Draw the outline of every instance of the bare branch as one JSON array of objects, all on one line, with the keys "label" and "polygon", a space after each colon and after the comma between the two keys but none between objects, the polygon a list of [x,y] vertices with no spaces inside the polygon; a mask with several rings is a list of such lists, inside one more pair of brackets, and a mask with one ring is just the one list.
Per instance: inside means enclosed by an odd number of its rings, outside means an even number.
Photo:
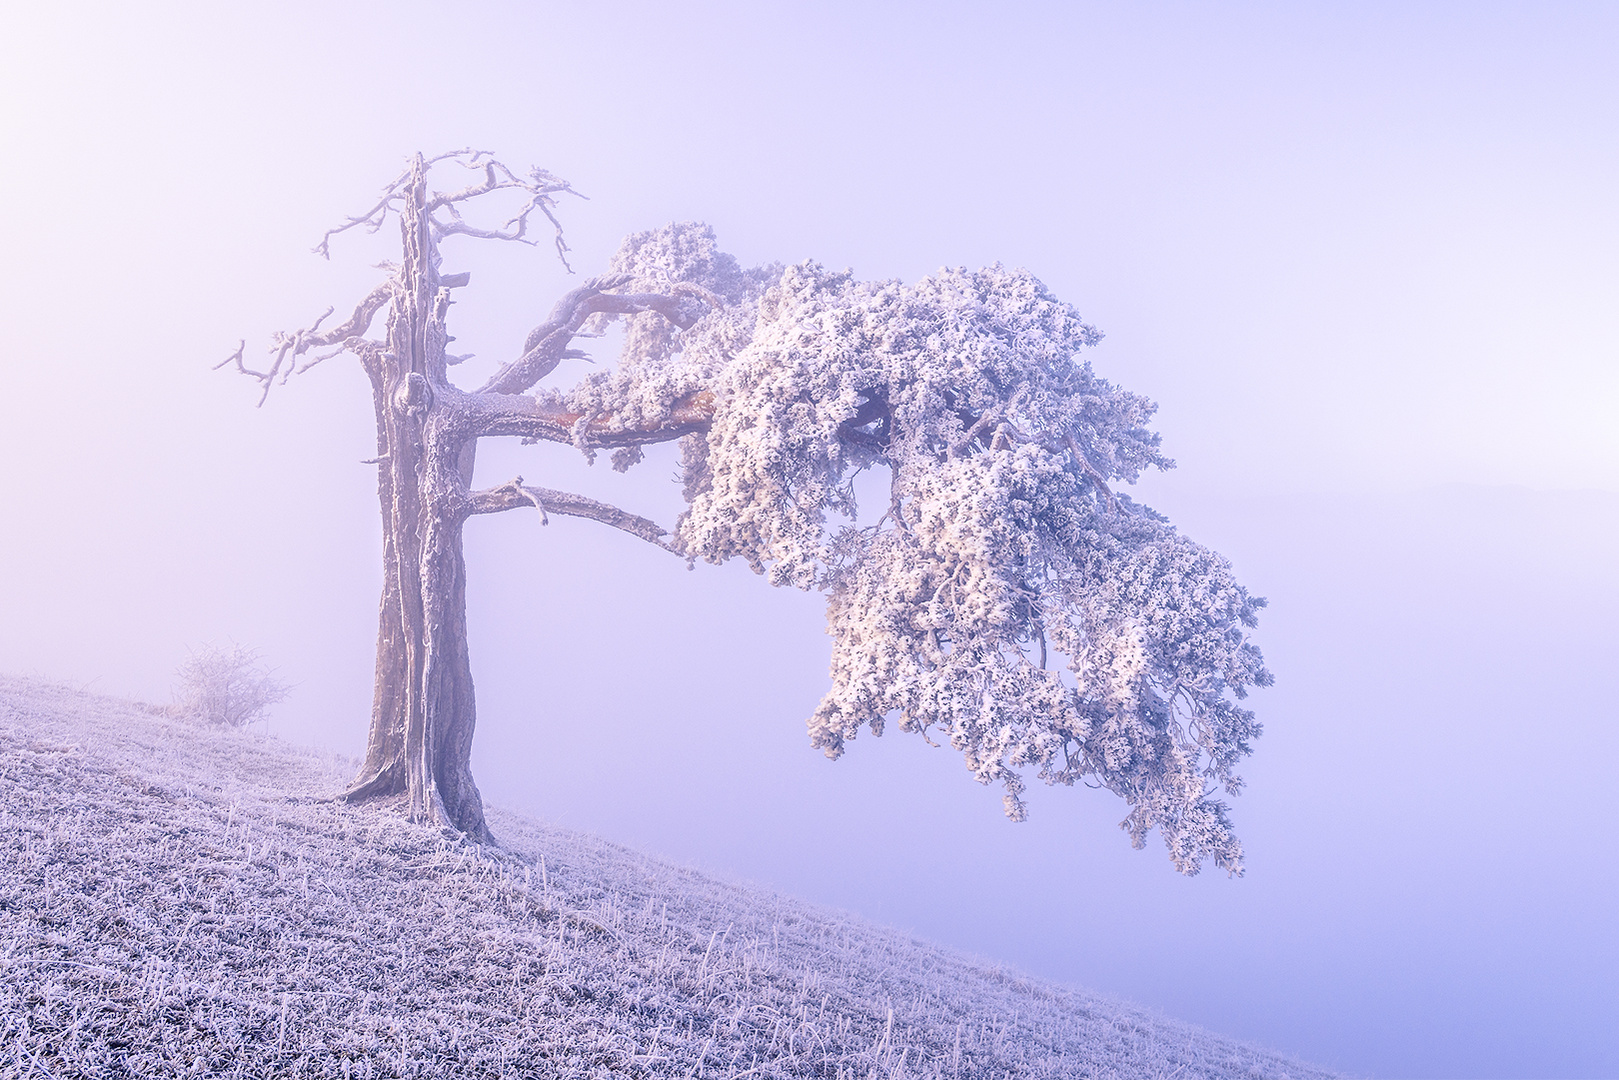
[{"label": "bare branch", "polygon": [[330,260],[329,243],[332,237],[364,224],[368,233],[376,233],[385,221],[388,209],[400,195],[400,189],[409,180],[411,173],[408,169],[385,188],[380,200],[363,214],[348,217],[343,224],[326,230],[321,240],[312,250],[326,259]]},{"label": "bare branch", "polygon": [[525,351],[518,359],[506,365],[478,389],[480,393],[516,394],[525,391],[553,370],[570,353],[568,347],[588,317],[595,313],[628,314],[656,311],[680,329],[687,329],[719,301],[710,294],[693,286],[677,286],[667,294],[620,294],[607,291],[624,282],[624,275],[608,275],[591,280],[563,297],[556,305],[547,321],[530,332],[524,346]]},{"label": "bare branch", "polygon": [[[487,156],[487,152],[477,151],[462,163],[465,167],[485,172],[483,181],[450,193],[435,193],[425,207],[436,238],[452,235],[466,235],[478,238],[536,244],[527,235],[528,217],[536,211],[541,212],[554,227],[554,241],[559,259],[571,274],[572,269],[566,258],[567,248],[561,225],[551,210],[556,203],[554,195],[565,193],[584,198],[564,180],[542,169],[532,169],[527,180],[518,178],[507,166]],[[502,189],[522,190],[530,196],[522,209],[497,229],[478,228],[467,224],[462,218],[456,204]],[[440,209],[448,210],[453,220],[444,221],[432,215]]]},{"label": "bare branch", "polygon": [[502,498],[508,494],[515,497],[516,501],[510,506],[501,509],[509,509],[525,503],[533,506],[540,512],[542,525],[549,525],[549,520],[545,506],[537,493],[537,489],[530,489],[523,487],[523,477],[518,475],[506,485],[484,492],[472,493],[473,508],[472,513],[495,512],[495,511],[477,509],[479,495],[492,494]]},{"label": "bare branch", "polygon": [[212,370],[218,370],[234,362],[236,368],[240,373],[250,375],[261,379],[265,377],[263,373],[247,368],[244,363],[245,339],[242,339],[239,343],[238,349],[217,364],[213,365]]},{"label": "bare branch", "polygon": [[300,374],[321,363],[338,355],[347,350],[346,344],[338,346],[323,353],[313,357],[301,365],[297,366],[294,373]]},{"label": "bare branch", "polygon": [[569,182],[543,169],[531,168],[528,180],[518,178],[510,168],[492,157],[488,151],[464,151],[439,156],[432,161],[470,155],[461,164],[468,169],[484,172],[484,180],[457,191],[436,193],[426,202],[426,210],[432,211],[448,207],[500,189],[523,189],[539,200],[556,193],[573,194],[581,198],[586,197],[572,189]]},{"label": "bare branch", "polygon": [[[264,388],[258,404],[262,405],[278,377],[283,384],[293,373],[305,371],[319,363],[355,346],[356,341],[368,328],[377,311],[392,297],[394,284],[391,280],[380,285],[362,300],[347,321],[322,332],[319,327],[334,309],[329,308],[308,327],[290,334],[279,332],[272,339],[271,351],[276,355],[267,372],[246,367],[244,360],[245,340],[233,354],[214,366],[215,370],[233,363],[239,372],[257,379]],[[328,348],[335,345],[336,349],[313,358],[301,366],[296,365],[298,358],[313,349]]]},{"label": "bare branch", "polygon": [[[401,190],[411,177],[414,166],[414,161],[397,178],[385,187],[379,201],[363,214],[348,217],[343,224],[327,230],[319,243],[311,250],[329,260],[329,240],[334,236],[363,224],[371,234],[378,231],[386,219],[387,212],[394,201],[401,197]],[[486,153],[465,148],[457,151],[445,152],[423,161],[424,167],[452,158],[471,155],[473,160]]]},{"label": "bare branch", "polygon": [[531,506],[538,508],[542,516],[542,524],[548,524],[547,511],[564,515],[591,519],[629,533],[662,548],[674,550],[664,539],[669,532],[651,520],[630,513],[610,504],[572,493],[524,485],[520,476],[504,485],[471,493],[468,512],[475,515],[499,512]]},{"label": "bare branch", "polygon": [[503,187],[523,186],[506,166],[492,158],[487,151],[474,151],[468,160],[460,162],[464,167],[476,171],[482,171],[485,175],[484,181],[453,192],[436,193],[427,201],[426,208],[429,212],[461,201],[465,201]]},{"label": "bare branch", "polygon": [[[576,428],[586,415],[569,409],[555,401],[543,401],[527,395],[484,392],[468,393],[451,388],[439,388],[439,405],[454,409],[458,414],[457,424],[467,437],[516,436],[531,442],[543,441],[574,445]],[[658,424],[645,427],[620,427],[612,414],[590,418],[585,431],[585,443],[593,447],[610,448],[667,442],[708,429],[713,419],[715,400],[713,393],[705,390],[689,394],[676,401],[667,418]]]}]

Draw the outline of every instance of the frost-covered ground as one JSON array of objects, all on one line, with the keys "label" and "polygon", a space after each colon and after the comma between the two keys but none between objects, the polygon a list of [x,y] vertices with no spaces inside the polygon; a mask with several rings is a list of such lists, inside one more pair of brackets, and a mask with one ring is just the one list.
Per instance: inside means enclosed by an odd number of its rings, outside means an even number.
[{"label": "frost-covered ground", "polygon": [[325,801],[350,775],[350,763],[249,734],[202,729],[143,706],[32,681],[0,678],[0,1076],[199,1076],[880,1077],[1324,1077],[1329,1073],[1207,1032],[952,952],[832,911],[679,868],[595,839],[496,811],[490,819],[504,850],[469,849],[383,809]]}]

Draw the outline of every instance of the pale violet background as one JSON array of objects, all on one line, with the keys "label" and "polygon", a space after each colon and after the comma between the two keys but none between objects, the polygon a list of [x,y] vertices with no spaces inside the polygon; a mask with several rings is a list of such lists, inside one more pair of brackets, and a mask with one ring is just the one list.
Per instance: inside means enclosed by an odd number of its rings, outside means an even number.
[{"label": "pale violet background", "polygon": [[[1157,841],[1134,853],[1116,827],[1122,805],[1090,789],[1035,791],[1030,822],[1013,827],[952,754],[908,737],[862,738],[835,764],[811,751],[801,728],[826,678],[818,599],[771,589],[739,567],[686,569],[676,559],[590,524],[514,514],[470,525],[471,635],[481,712],[474,767],[490,800],[827,904],[1357,1074],[1384,1077],[1619,1076],[1619,742],[1614,674],[1619,665],[1619,9],[1603,4],[280,4],[15,4],[0,14],[0,331],[0,670],[162,700],[185,649],[226,636],[260,647],[298,689],[272,721],[275,734],[357,752],[366,726],[378,571],[369,397],[352,360],[332,360],[253,408],[254,387],[209,365],[364,293],[393,234],[338,240],[330,265],[308,253],[324,228],[363,207],[409,152],[473,145],[555,170],[591,197],[561,207],[580,272],[599,270],[625,231],[703,217],[745,262],[812,258],[871,277],[917,278],[946,263],[1025,265],[1108,334],[1092,358],[1101,373],[1154,398],[1176,472],[1147,479],[1139,495],[1231,558],[1246,583],[1272,600],[1258,635],[1279,681],[1253,699],[1267,725],[1234,812],[1251,855],[1247,878],[1177,877]],[[569,281],[545,250],[450,247],[448,268],[474,271],[455,327],[475,366],[509,356]],[[489,446],[481,474],[583,488],[669,518],[678,505],[667,454],[622,479],[556,449]]]}]

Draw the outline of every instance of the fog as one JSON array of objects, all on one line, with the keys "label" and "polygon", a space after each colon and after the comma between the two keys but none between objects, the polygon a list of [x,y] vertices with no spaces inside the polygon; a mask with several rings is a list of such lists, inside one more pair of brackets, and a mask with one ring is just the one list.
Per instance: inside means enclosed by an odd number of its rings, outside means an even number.
[{"label": "fog", "polygon": [[[1266,725],[1233,810],[1250,862],[1245,878],[1177,876],[1155,837],[1138,853],[1116,827],[1124,804],[1101,790],[1032,790],[1030,821],[1013,826],[952,752],[895,732],[826,762],[802,730],[824,687],[828,652],[818,597],[771,587],[739,566],[686,568],[677,558],[590,523],[510,513],[468,525],[469,622],[480,717],[473,767],[488,800],[833,906],[1359,1074],[1386,1077],[1619,1076],[1619,870],[1614,866],[1619,493],[1618,17],[1605,7],[1380,6],[814,6],[281,5],[252,8],[64,5],[5,15],[0,40],[7,257],[0,273],[6,380],[0,403],[0,668],[161,701],[188,647],[229,638],[258,647],[296,689],[270,722],[274,735],[359,752],[368,718],[380,554],[368,385],[347,357],[278,386],[260,410],[254,383],[210,366],[364,295],[393,235],[340,237],[329,264],[308,252],[326,228],[363,209],[409,153],[473,145],[559,173],[590,198],[561,205],[576,270],[596,273],[626,232],[699,217],[746,263],[814,258],[866,278],[916,278],[944,265],[1024,265],[1108,335],[1090,357],[1100,373],[1161,403],[1156,425],[1179,466],[1134,493],[1231,559],[1246,586],[1271,600],[1256,637],[1278,682],[1250,699]],[[471,383],[513,352],[571,281],[546,247],[482,250],[448,241],[446,269],[472,271],[453,324]],[[669,522],[680,505],[667,451],[622,478],[562,448],[484,443],[479,476],[588,491]]]}]

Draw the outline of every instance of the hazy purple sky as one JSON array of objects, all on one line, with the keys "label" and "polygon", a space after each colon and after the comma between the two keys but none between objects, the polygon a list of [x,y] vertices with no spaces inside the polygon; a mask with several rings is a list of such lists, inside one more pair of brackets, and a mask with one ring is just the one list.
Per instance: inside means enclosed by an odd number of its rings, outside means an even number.
[{"label": "hazy purple sky", "polygon": [[[279,732],[354,752],[364,738],[379,568],[369,395],[352,361],[331,361],[253,408],[253,387],[209,365],[368,290],[391,235],[340,240],[328,265],[308,252],[325,227],[360,209],[410,152],[474,145],[563,174],[591,199],[563,205],[577,269],[594,273],[627,231],[701,217],[745,263],[813,257],[864,276],[916,278],[946,263],[1026,265],[1109,335],[1091,357],[1101,373],[1154,398],[1176,472],[1145,481],[1142,496],[1233,559],[1244,581],[1273,602],[1258,635],[1279,683],[1254,699],[1267,727],[1234,810],[1252,865],[1246,879],[1178,878],[1157,842],[1133,853],[1115,826],[1123,807],[1099,791],[1034,791],[1031,822],[1012,827],[952,754],[907,737],[863,738],[835,765],[810,750],[801,725],[823,688],[827,650],[817,598],[770,589],[740,568],[686,570],[676,559],[586,524],[508,515],[468,527],[473,661],[481,699],[475,768],[489,799],[808,897],[1351,1071],[1383,1077],[1619,1077],[1616,661],[1619,634],[1619,10],[1607,5],[554,5],[484,4],[64,5],[0,15],[0,192],[8,214],[0,303],[7,355],[0,418],[0,667],[160,699],[186,647],[228,636],[260,647],[299,688],[275,719]],[[449,248],[450,268],[474,271],[454,328],[475,366],[508,357],[569,281],[546,251]],[[588,489],[669,518],[677,506],[667,457],[624,477],[591,475],[562,449],[485,446],[483,475]]]}]

